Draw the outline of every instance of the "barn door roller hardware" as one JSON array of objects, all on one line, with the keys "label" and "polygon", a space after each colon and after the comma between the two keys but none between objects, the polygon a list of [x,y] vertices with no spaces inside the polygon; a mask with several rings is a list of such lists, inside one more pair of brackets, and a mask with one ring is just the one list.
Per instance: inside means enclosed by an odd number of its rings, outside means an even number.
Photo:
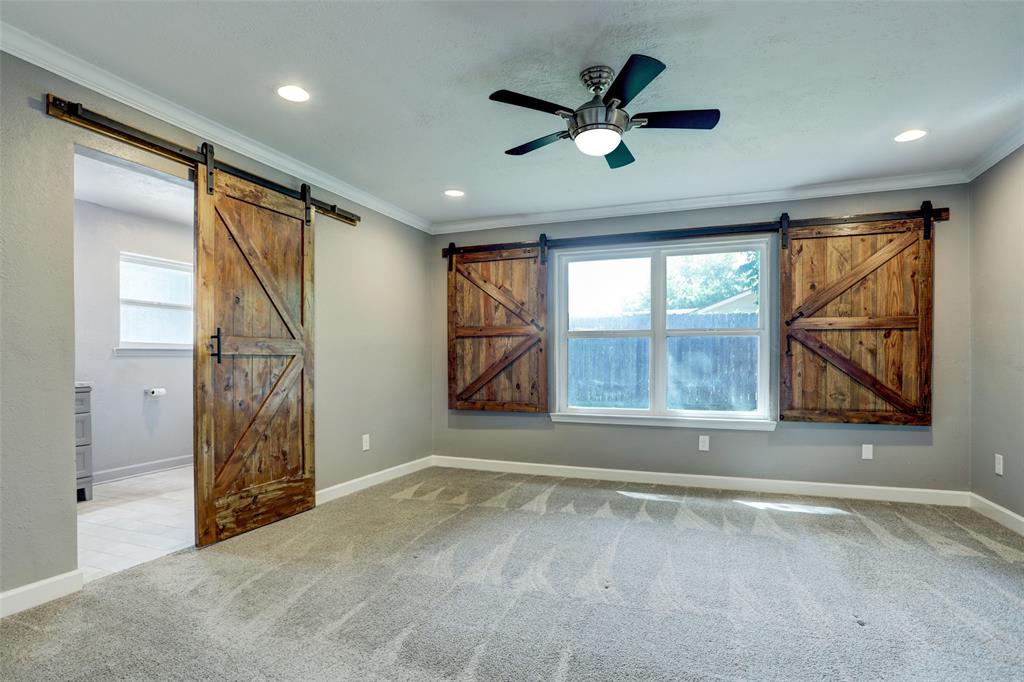
[{"label": "barn door roller hardware", "polygon": [[304,206],[304,222],[306,226],[310,226],[312,223],[312,210],[311,189],[310,185],[303,183],[300,190],[301,195]]},{"label": "barn door roller hardware", "polygon": [[923,238],[926,240],[930,239],[934,217],[934,209],[931,201],[925,200],[921,206],[921,210],[923,221]]},{"label": "barn door roller hardware", "polygon": [[206,187],[208,195],[213,195],[215,191],[215,169],[216,165],[214,147],[211,143],[204,142],[201,147],[204,158],[204,163],[206,170]]},{"label": "barn door roller hardware", "polygon": [[459,247],[453,242],[442,250],[442,257],[450,259],[454,255],[539,247],[545,259],[547,249],[595,246],[606,246],[716,236],[731,236],[762,233],[779,233],[782,247],[787,248],[789,240],[789,232],[791,228],[905,220],[923,219],[925,227],[925,238],[929,237],[933,222],[949,220],[949,208],[933,209],[930,201],[925,201],[920,210],[790,220],[789,213],[783,213],[778,221],[640,232],[554,239],[542,234],[537,242],[519,242],[465,246]]},{"label": "barn door roller hardware", "polygon": [[213,194],[213,171],[217,170],[248,181],[254,184],[304,202],[307,207],[306,220],[311,223],[311,209],[351,225],[358,225],[360,216],[317,199],[304,195],[302,190],[297,190],[266,179],[220,161],[215,160],[213,144],[203,142],[200,152],[173,143],[87,109],[80,104],[63,99],[52,94],[46,94],[47,114],[54,117],[107,136],[195,169],[200,163],[207,166],[206,186],[209,193]]}]

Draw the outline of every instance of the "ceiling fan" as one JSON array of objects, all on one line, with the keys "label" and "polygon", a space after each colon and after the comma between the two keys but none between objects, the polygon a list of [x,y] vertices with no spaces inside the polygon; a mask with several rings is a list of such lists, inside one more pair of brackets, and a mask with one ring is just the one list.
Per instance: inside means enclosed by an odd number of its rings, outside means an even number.
[{"label": "ceiling fan", "polygon": [[520,156],[562,139],[572,139],[580,151],[590,156],[604,156],[610,168],[618,168],[632,163],[635,159],[621,138],[624,133],[635,128],[690,129],[713,129],[720,120],[720,111],[716,109],[667,111],[640,113],[630,116],[624,108],[666,68],[665,64],[649,56],[632,54],[616,77],[614,70],[606,66],[593,66],[583,70],[579,76],[583,86],[593,93],[592,99],[575,109],[507,90],[498,90],[490,95],[491,100],[561,116],[568,129],[553,133],[508,150],[506,154]]}]

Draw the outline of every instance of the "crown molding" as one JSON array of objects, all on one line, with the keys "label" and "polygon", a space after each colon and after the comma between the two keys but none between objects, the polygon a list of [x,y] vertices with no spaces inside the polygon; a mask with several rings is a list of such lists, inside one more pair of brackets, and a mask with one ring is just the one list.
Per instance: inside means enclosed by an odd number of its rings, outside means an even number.
[{"label": "crown molding", "polygon": [[273,168],[422,231],[430,233],[430,222],[425,219],[286,154],[194,112],[68,53],[53,45],[6,23],[0,22],[0,50],[31,63],[128,106]]},{"label": "crown molding", "polygon": [[436,235],[518,226],[556,223],[650,214],[654,214],[808,199],[961,184],[970,181],[963,170],[948,170],[929,173],[814,185],[780,190],[722,195],[581,209],[573,209],[540,213],[520,214],[432,224],[431,232]]},{"label": "crown molding", "polygon": [[0,49],[114,100],[325,190],[429,234],[436,235],[528,225],[535,225],[756,204],[969,183],[1024,144],[1024,125],[1014,128],[967,167],[928,173],[813,185],[775,190],[544,212],[507,215],[435,223],[345,182],[334,176],[190,110],[70,54],[51,44],[6,23],[0,21]]},{"label": "crown molding", "polygon": [[974,163],[963,170],[969,181],[972,181],[1015,151],[1024,145],[1024,124],[1009,131],[1006,135],[1002,137],[984,153],[978,157]]}]

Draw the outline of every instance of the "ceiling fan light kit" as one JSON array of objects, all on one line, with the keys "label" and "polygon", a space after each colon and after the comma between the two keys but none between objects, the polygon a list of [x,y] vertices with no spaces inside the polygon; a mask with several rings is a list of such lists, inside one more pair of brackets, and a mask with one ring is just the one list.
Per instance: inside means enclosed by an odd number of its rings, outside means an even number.
[{"label": "ceiling fan light kit", "polygon": [[635,159],[622,140],[623,134],[635,128],[692,129],[713,129],[721,117],[718,109],[654,112],[637,114],[631,117],[624,108],[652,81],[666,68],[662,62],[644,55],[632,54],[618,75],[610,67],[601,65],[589,67],[580,72],[579,77],[584,87],[592,93],[592,99],[575,109],[506,90],[499,90],[490,95],[491,100],[532,109],[559,116],[565,121],[566,130],[550,134],[506,151],[510,155],[519,156],[562,139],[571,138],[582,153],[592,156],[604,156],[610,168],[618,168],[632,163]]}]

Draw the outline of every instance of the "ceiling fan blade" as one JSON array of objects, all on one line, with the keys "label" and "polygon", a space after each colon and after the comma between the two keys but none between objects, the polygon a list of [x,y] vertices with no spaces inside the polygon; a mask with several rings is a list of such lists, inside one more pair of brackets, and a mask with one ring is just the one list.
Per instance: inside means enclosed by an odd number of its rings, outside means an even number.
[{"label": "ceiling fan blade", "polygon": [[625,142],[621,142],[612,152],[604,156],[610,168],[615,169],[630,164],[636,160],[624,143]]},{"label": "ceiling fan blade", "polygon": [[625,107],[666,68],[665,64],[656,59],[641,54],[632,54],[608,89],[603,98],[604,104],[610,104],[614,98],[620,101],[619,107]]},{"label": "ceiling fan blade", "polygon": [[637,129],[654,128],[687,129],[713,129],[719,122],[721,114],[719,109],[706,109],[704,110],[688,110],[657,112],[638,113],[631,118],[634,120],[646,118],[646,122]]},{"label": "ceiling fan blade", "polygon": [[498,90],[490,95],[489,99],[495,101],[522,107],[556,115],[561,111],[572,113],[574,109],[529,96],[507,90]]},{"label": "ceiling fan blade", "polygon": [[539,138],[508,150],[505,153],[509,155],[522,155],[540,148],[564,138],[568,136],[568,132],[560,131],[555,133]]}]

